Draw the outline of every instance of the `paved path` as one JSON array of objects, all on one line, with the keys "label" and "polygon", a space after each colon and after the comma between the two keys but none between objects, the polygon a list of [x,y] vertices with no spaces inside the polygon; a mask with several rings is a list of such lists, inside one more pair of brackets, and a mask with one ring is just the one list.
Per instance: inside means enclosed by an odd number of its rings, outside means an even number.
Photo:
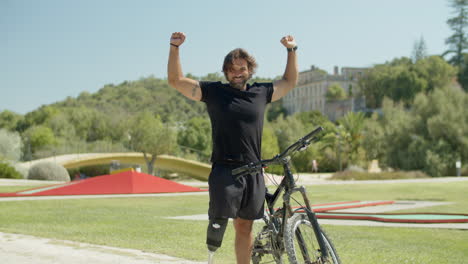
[{"label": "paved path", "polygon": [[[336,180],[328,180],[333,174],[313,174],[302,173],[295,175],[298,185],[337,185],[360,184],[381,184],[404,183],[415,183],[419,182],[424,183],[438,183],[455,182],[459,182],[468,181],[468,177],[438,177],[424,178],[408,179],[386,180],[348,180],[344,181]],[[271,182],[281,182],[282,177],[274,175],[270,176],[267,175],[268,181]]]},{"label": "paved path", "polygon": [[10,264],[107,264],[179,264],[200,264],[206,262],[196,262],[182,259],[160,254],[148,253],[138,250],[95,245],[70,241],[41,238],[25,235],[4,233],[0,232],[0,255],[1,263]]}]

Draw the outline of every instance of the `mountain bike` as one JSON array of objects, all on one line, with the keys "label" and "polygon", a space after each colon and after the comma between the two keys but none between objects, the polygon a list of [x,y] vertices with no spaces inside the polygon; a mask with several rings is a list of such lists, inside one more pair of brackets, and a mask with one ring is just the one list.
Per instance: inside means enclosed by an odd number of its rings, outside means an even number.
[{"label": "mountain bike", "polygon": [[[256,223],[253,225],[260,228],[254,232],[254,240],[251,259],[254,264],[267,263],[275,263],[279,264],[288,263],[295,264],[302,263],[309,264],[330,263],[337,264],[341,263],[337,253],[332,242],[320,226],[313,211],[304,186],[298,187],[291,171],[291,155],[304,150],[313,142],[317,140],[316,135],[324,129],[320,126],[290,146],[283,152],[270,159],[248,164],[232,170],[233,176],[238,177],[260,171],[270,165],[282,165],[285,175],[273,194],[267,191],[265,198],[266,206],[264,216],[260,224]],[[282,198],[282,205],[275,209],[275,204]],[[299,193],[301,198],[292,197],[294,193]],[[299,205],[293,207],[292,200]]]}]

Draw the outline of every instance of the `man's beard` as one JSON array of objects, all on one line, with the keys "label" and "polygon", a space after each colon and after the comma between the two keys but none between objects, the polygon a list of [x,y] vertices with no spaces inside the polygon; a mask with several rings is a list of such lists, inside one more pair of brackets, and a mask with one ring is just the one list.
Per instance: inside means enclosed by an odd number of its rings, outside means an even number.
[{"label": "man's beard", "polygon": [[232,87],[237,89],[242,90],[246,84],[249,78],[243,78],[241,82],[235,82],[233,77],[229,82]]}]

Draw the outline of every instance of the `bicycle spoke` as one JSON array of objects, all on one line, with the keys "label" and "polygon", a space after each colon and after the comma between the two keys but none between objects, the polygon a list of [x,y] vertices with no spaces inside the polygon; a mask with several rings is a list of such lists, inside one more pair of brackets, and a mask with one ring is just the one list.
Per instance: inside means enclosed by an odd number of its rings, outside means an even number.
[{"label": "bicycle spoke", "polygon": [[312,225],[305,214],[296,214],[289,218],[288,221],[285,232],[285,248],[290,262],[295,264],[300,263],[310,264],[319,263],[339,264],[340,262],[335,250],[331,242],[328,238],[325,233],[321,232],[320,235],[324,241],[326,249],[330,255],[329,257],[323,255],[317,239],[316,234]]}]

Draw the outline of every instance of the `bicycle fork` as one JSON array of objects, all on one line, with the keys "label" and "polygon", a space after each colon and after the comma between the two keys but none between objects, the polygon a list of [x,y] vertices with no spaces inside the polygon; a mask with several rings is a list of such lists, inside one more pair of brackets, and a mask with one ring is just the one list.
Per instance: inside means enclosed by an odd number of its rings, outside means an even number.
[{"label": "bicycle fork", "polygon": [[[304,209],[309,220],[313,228],[320,249],[322,261],[329,257],[329,253],[324,241],[321,229],[316,216],[311,207],[310,202],[306,194],[305,188],[302,186],[296,187],[291,190],[291,192],[285,194],[284,199],[286,203],[290,214],[292,215],[292,210],[290,204],[290,196],[296,192],[300,192],[302,196],[306,206]],[[302,249],[301,247],[301,251],[305,258],[310,261],[310,257],[308,251],[307,253],[306,248]],[[301,234],[299,230],[298,234],[297,232],[298,240],[302,243],[304,243],[304,239]]]}]

